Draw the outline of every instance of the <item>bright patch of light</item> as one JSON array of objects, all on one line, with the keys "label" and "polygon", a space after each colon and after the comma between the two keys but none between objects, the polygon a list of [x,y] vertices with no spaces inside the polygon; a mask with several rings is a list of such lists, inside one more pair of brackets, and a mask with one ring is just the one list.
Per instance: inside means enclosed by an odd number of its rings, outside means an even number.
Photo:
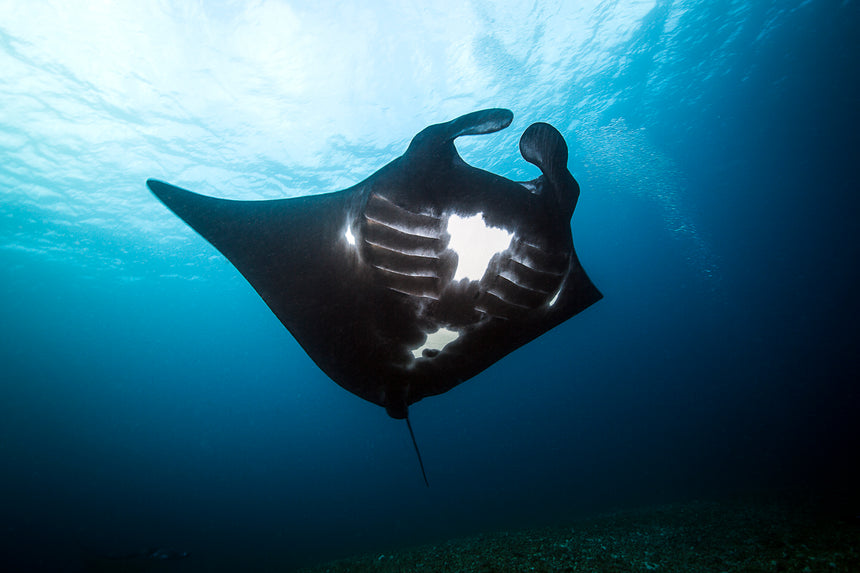
[{"label": "bright patch of light", "polygon": [[344,236],[349,245],[354,246],[355,246],[356,242],[355,241],[355,237],[353,234],[349,225],[347,225],[346,230],[344,234]]},{"label": "bright patch of light", "polygon": [[[613,87],[599,79],[622,73],[633,62],[616,56],[636,49],[626,44],[645,30],[657,0],[631,0],[624,2],[546,0],[535,4],[517,1],[412,3],[395,1],[329,0],[313,3],[267,0],[248,2],[90,2],[83,11],[79,2],[21,2],[0,0],[0,124],[0,151],[6,164],[23,166],[3,174],[3,205],[28,205],[46,229],[80,225],[77,213],[106,234],[157,236],[163,245],[189,241],[190,233],[141,187],[146,177],[160,178],[208,195],[241,200],[275,199],[348,188],[404,150],[412,137],[427,125],[505,102],[516,102],[517,125],[492,138],[466,137],[457,139],[467,161],[492,172],[505,157],[516,157],[516,142],[524,126],[539,120],[563,126],[599,119],[616,96]],[[680,58],[687,2],[675,2],[667,13],[669,42],[660,62]],[[545,115],[541,103],[581,85],[608,86],[574,108]],[[26,248],[46,253],[44,230],[0,236],[0,247],[23,243]],[[50,248],[89,261],[72,238],[49,238]],[[499,82],[500,77],[543,77],[524,93],[521,82]],[[746,29],[742,15],[733,10],[729,21],[738,29]]]},{"label": "bright patch of light", "polygon": [[417,348],[412,350],[412,354],[416,359],[422,357],[424,350],[439,351],[443,349],[449,344],[457,339],[460,335],[458,332],[442,327],[435,332],[428,334],[424,344]]},{"label": "bright patch of light", "polygon": [[447,231],[450,236],[449,248],[458,254],[458,265],[453,280],[458,281],[464,278],[477,281],[482,278],[493,256],[505,250],[509,247],[513,234],[502,229],[487,226],[484,222],[482,212],[470,217],[463,218],[453,213],[449,218]]},{"label": "bright patch of light", "polygon": [[556,303],[557,302],[560,295],[561,289],[560,287],[556,292],[552,298],[548,303],[548,307],[553,307]]}]

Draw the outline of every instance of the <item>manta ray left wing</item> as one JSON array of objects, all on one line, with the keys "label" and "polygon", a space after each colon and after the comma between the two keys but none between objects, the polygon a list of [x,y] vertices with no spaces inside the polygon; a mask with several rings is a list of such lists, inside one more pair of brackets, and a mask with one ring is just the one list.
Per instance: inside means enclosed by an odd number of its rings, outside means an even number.
[{"label": "manta ray left wing", "polygon": [[580,189],[567,168],[567,147],[559,132],[547,124],[535,123],[522,134],[519,147],[524,158],[542,170],[537,180],[519,183],[467,165],[454,148],[455,137],[495,132],[509,125],[513,115],[506,109],[488,109],[428,127],[416,135],[405,153],[356,186],[335,193],[269,201],[235,201],[205,197],[160,181],[147,180],[148,187],[168,207],[218,249],[235,265],[313,360],[330,378],[349,391],[386,409],[393,418],[407,418],[408,406],[428,396],[443,393],[478,373],[512,351],[588,307],[602,297],[582,269],[573,246],[570,222]]}]

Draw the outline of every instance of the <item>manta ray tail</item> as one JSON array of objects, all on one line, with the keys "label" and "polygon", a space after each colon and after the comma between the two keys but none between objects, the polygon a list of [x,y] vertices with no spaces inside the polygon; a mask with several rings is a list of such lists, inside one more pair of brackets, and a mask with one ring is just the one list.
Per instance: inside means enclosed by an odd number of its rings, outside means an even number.
[{"label": "manta ray tail", "polygon": [[405,419],[406,419],[407,426],[415,449],[418,459],[419,463],[426,486],[429,488],[429,483],[427,478],[426,473],[419,449],[409,420],[408,413]]}]

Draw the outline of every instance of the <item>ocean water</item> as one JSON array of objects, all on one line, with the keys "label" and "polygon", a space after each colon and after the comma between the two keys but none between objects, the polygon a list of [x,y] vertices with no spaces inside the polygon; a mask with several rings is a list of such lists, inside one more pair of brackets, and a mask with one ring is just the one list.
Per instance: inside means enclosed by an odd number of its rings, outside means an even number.
[{"label": "ocean water", "polygon": [[[373,553],[487,532],[553,524],[598,511],[787,489],[821,496],[858,514],[858,306],[860,118],[860,5],[852,0],[703,0],[352,2],[68,2],[0,0],[0,552],[8,570],[81,571],[94,556],[119,555],[155,547],[190,552],[177,571],[282,571],[357,553]],[[534,121],[550,122],[565,136],[581,194],[572,225],[577,254],[605,299],[446,394],[426,399],[409,409],[431,486],[424,486],[405,424],[327,380],[231,264],[148,193],[143,181],[152,176],[210,195],[241,199],[273,199],[338,190],[359,182],[405,151],[412,136],[426,126],[491,106],[513,109],[514,124],[497,134],[457,140],[462,157],[475,166],[521,181],[539,174],[517,152],[518,137]]]}]

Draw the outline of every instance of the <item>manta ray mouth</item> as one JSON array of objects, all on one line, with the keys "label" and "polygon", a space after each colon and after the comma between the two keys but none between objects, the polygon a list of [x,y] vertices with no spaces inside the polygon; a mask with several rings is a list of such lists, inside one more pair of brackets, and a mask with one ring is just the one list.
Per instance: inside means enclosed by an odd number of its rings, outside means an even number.
[{"label": "manta ray mouth", "polygon": [[521,186],[526,189],[530,193],[536,195],[540,194],[543,187],[541,177],[533,180],[526,181],[522,181],[516,182]]}]

